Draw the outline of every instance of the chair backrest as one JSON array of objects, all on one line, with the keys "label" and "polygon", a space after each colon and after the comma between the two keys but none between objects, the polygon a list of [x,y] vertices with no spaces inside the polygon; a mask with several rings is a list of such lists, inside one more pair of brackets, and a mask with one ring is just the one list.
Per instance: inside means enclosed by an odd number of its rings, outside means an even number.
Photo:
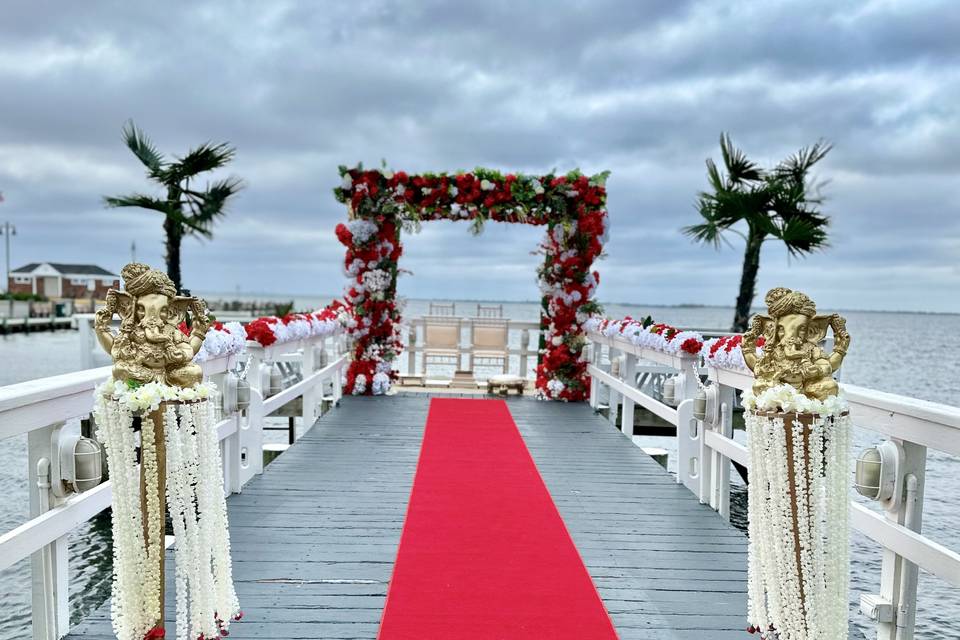
[{"label": "chair backrest", "polygon": [[429,316],[455,316],[455,303],[437,303],[431,302],[429,308]]},{"label": "chair backrest", "polygon": [[483,351],[504,351],[507,349],[508,337],[508,325],[506,320],[489,318],[478,318],[472,320],[471,329],[471,344],[473,349]]},{"label": "chair backrest", "polygon": [[503,305],[485,305],[477,304],[477,311],[476,316],[480,318],[503,318]]},{"label": "chair backrest", "polygon": [[460,323],[459,319],[453,318],[429,317],[424,317],[424,325],[425,349],[435,349],[439,348],[448,349],[458,349],[460,345]]}]

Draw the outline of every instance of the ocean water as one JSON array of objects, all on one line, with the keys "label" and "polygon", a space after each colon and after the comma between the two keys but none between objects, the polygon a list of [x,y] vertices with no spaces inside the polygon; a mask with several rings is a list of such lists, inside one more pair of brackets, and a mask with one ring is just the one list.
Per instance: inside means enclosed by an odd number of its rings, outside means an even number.
[{"label": "ocean water", "polygon": [[[841,381],[960,407],[960,315],[845,311],[853,341],[842,372]],[[40,377],[70,372],[79,369],[79,342],[77,332],[63,332],[0,336],[0,386]],[[109,518],[103,515],[77,528],[70,537],[71,617],[78,620],[109,597],[111,564]],[[923,533],[956,550],[955,533],[960,527],[960,502],[954,490],[960,475],[960,459],[931,451],[928,456]],[[916,638],[926,640],[960,640],[960,591],[921,571]],[[0,441],[0,532],[8,531],[28,519],[28,497],[25,437]],[[29,561],[0,573],[0,640],[23,640],[29,637],[30,611]],[[612,317],[653,315],[653,319],[678,326],[705,329],[727,329],[732,318],[732,309],[713,307],[667,307],[606,304],[605,311]],[[855,532],[852,541],[851,617],[872,638],[871,623],[856,611],[859,594],[878,591],[881,559],[878,546]],[[538,303],[503,302],[505,316],[517,321],[538,321]],[[270,296],[279,299],[295,299],[297,309],[313,309],[328,303],[331,297]],[[881,441],[881,436],[859,428],[855,436],[854,452]],[[425,300],[408,300],[405,313],[409,317],[424,315],[430,304]],[[477,301],[456,301],[458,315],[474,315]],[[643,443],[672,449],[673,439],[647,439]],[[743,512],[746,492],[741,488],[734,492],[734,500]],[[236,295],[203,294],[210,298],[234,299]]]}]

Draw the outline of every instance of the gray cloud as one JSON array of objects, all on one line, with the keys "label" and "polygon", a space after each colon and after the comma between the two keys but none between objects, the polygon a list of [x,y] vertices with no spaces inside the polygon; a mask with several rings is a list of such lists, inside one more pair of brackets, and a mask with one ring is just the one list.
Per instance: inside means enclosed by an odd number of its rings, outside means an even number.
[{"label": "gray cloud", "polygon": [[[160,218],[144,211],[103,211],[99,196],[148,188],[141,169],[119,141],[120,125],[132,116],[165,152],[180,153],[205,140],[230,140],[240,150],[231,171],[248,182],[211,243],[187,242],[184,259],[185,278],[194,289],[333,294],[341,288],[340,251],[331,229],[345,214],[331,196],[339,163],[388,161],[408,171],[468,169],[478,165],[533,172],[579,167],[590,173],[610,168],[609,204],[614,231],[601,272],[600,298],[613,301],[731,304],[736,294],[741,245],[718,252],[692,245],[677,229],[695,220],[694,199],[705,184],[703,160],[716,154],[719,131],[728,131],[755,159],[768,164],[823,136],[836,144],[819,173],[829,181],[825,210],[833,216],[832,249],[790,264],[781,248],[766,246],[760,288],[782,283],[805,288],[829,306],[960,311],[960,210],[955,193],[960,166],[960,12],[953,2],[613,2],[518,3],[370,2],[63,3],[50,1],[7,4],[0,28],[0,185],[6,196],[0,216],[18,224],[14,263],[48,259],[98,261],[116,269],[127,258],[130,240],[137,237],[140,258],[161,262]],[[462,225],[436,224],[408,241],[403,266],[415,272],[400,283],[408,295],[534,298],[537,229],[493,226],[480,238],[472,238]]]}]

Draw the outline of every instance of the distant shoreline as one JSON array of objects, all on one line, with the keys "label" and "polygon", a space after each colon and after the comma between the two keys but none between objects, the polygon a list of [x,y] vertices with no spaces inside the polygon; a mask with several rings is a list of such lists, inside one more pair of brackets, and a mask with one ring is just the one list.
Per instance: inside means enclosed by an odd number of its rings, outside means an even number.
[{"label": "distant shoreline", "polygon": [[[236,300],[266,302],[282,302],[294,299],[309,299],[332,300],[342,296],[334,294],[323,294],[244,292],[200,292],[196,294],[207,299],[229,301]],[[726,309],[732,312],[735,308],[731,305],[716,305],[697,303],[683,303],[673,304],[613,301],[601,301],[600,305],[607,305],[672,309]],[[540,304],[540,300],[526,300],[456,297],[407,297],[406,299],[424,302],[458,302],[477,303]],[[889,314],[906,314],[948,316],[960,316],[960,312],[938,311],[927,311],[911,309],[883,309],[837,308],[824,307],[824,310],[836,312],[847,312]],[[755,306],[752,313],[762,313],[765,309]]]}]

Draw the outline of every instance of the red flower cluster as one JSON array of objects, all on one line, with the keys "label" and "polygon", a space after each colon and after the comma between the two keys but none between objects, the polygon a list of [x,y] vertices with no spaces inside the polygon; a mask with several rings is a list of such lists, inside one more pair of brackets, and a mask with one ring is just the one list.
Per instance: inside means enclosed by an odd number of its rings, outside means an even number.
[{"label": "red flower cluster", "polygon": [[692,355],[698,355],[701,351],[703,347],[703,342],[694,338],[686,338],[680,346],[681,350]]},{"label": "red flower cluster", "polygon": [[659,323],[652,326],[650,330],[653,333],[663,336],[667,342],[671,341],[676,334],[681,330],[677,328],[663,323]]},{"label": "red flower cluster", "polygon": [[266,347],[271,345],[276,342],[276,337],[271,326],[279,320],[275,317],[262,317],[249,322],[245,327],[247,340],[255,341]]},{"label": "red flower cluster", "polygon": [[740,347],[742,342],[742,335],[733,335],[731,336],[723,336],[717,339],[717,341],[712,344],[709,350],[709,357],[714,356],[722,348],[726,353],[730,353],[735,347]]}]

